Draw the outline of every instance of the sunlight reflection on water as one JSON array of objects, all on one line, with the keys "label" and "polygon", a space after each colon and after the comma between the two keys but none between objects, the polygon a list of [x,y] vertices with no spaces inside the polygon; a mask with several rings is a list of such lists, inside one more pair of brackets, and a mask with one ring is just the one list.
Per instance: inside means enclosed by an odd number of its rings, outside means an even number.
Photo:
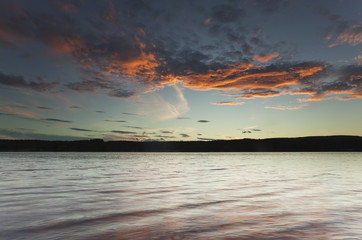
[{"label": "sunlight reflection on water", "polygon": [[362,153],[100,153],[0,153],[0,239],[362,239],[362,186],[361,181]]}]

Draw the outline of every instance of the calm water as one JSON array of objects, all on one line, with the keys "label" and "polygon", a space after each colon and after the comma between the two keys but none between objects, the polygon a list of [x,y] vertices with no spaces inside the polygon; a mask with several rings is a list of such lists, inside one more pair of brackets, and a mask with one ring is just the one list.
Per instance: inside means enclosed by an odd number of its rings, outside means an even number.
[{"label": "calm water", "polygon": [[362,153],[181,153],[0,153],[0,239],[362,239]]}]

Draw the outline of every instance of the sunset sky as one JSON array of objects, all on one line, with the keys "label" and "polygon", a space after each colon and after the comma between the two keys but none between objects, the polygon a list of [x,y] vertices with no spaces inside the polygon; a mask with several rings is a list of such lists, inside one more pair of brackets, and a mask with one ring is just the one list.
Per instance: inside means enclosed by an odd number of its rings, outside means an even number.
[{"label": "sunset sky", "polygon": [[85,0],[0,0],[0,139],[70,140],[100,138],[107,140],[161,141],[288,137],[320,135],[362,135],[362,0],[356,0],[234,0],[224,1],[202,0],[162,0],[95,1]]}]

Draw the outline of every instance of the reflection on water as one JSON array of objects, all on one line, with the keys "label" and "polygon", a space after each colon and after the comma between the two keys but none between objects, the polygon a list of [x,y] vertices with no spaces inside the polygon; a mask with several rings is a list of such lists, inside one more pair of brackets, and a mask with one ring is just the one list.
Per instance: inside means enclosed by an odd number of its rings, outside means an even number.
[{"label": "reflection on water", "polygon": [[0,239],[362,239],[362,153],[178,153],[0,153]]}]

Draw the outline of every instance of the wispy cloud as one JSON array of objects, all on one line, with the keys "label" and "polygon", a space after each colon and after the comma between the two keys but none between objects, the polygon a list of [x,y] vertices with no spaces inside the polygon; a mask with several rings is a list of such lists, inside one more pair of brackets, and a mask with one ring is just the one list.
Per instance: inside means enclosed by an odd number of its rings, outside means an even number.
[{"label": "wispy cloud", "polygon": [[41,79],[37,81],[26,81],[23,76],[8,75],[1,72],[0,73],[0,84],[3,85],[11,87],[20,88],[26,88],[38,91],[45,91],[50,90],[57,86],[59,84],[54,82],[50,83],[46,82]]},{"label": "wispy cloud", "polygon": [[103,120],[107,122],[121,123],[125,123],[128,121],[122,120],[112,120],[106,119],[108,120]]},{"label": "wispy cloud", "polygon": [[336,38],[335,43],[329,45],[329,47],[332,47],[343,44],[348,44],[352,46],[356,46],[362,43],[362,23],[358,23],[348,26],[347,26],[343,29],[339,28],[338,30],[341,32],[333,33],[334,32],[330,33],[329,34],[326,38],[327,40],[331,40],[333,35],[337,34]]},{"label": "wispy cloud", "polygon": [[256,61],[264,63],[268,62],[273,59],[279,57],[279,53],[278,52],[274,52],[269,54],[263,55],[255,55],[253,58],[254,61]]},{"label": "wispy cloud", "polygon": [[86,129],[80,128],[68,128],[75,131],[86,132],[93,132],[93,130]]},{"label": "wispy cloud", "polygon": [[136,132],[128,131],[113,130],[114,131],[110,131],[113,133],[124,134],[136,134]]},{"label": "wispy cloud", "polygon": [[274,106],[276,107],[270,106],[265,106],[264,108],[268,109],[281,110],[297,110],[302,108],[308,105],[309,104],[301,104],[303,105],[295,106]]},{"label": "wispy cloud", "polygon": [[180,135],[184,138],[192,137],[188,134],[184,133],[180,133]]},{"label": "wispy cloud", "polygon": [[206,120],[199,120],[196,122],[203,123],[207,123],[211,121]]},{"label": "wispy cloud", "polygon": [[227,101],[223,101],[221,102],[214,102],[211,104],[220,105],[241,105],[245,104],[245,102],[241,102]]},{"label": "wispy cloud", "polygon": [[72,121],[60,119],[54,118],[43,118],[45,119],[40,119],[43,120],[52,122],[67,123],[72,123]]},{"label": "wispy cloud", "polygon": [[37,106],[36,108],[42,110],[54,110],[54,108],[41,106]]}]

